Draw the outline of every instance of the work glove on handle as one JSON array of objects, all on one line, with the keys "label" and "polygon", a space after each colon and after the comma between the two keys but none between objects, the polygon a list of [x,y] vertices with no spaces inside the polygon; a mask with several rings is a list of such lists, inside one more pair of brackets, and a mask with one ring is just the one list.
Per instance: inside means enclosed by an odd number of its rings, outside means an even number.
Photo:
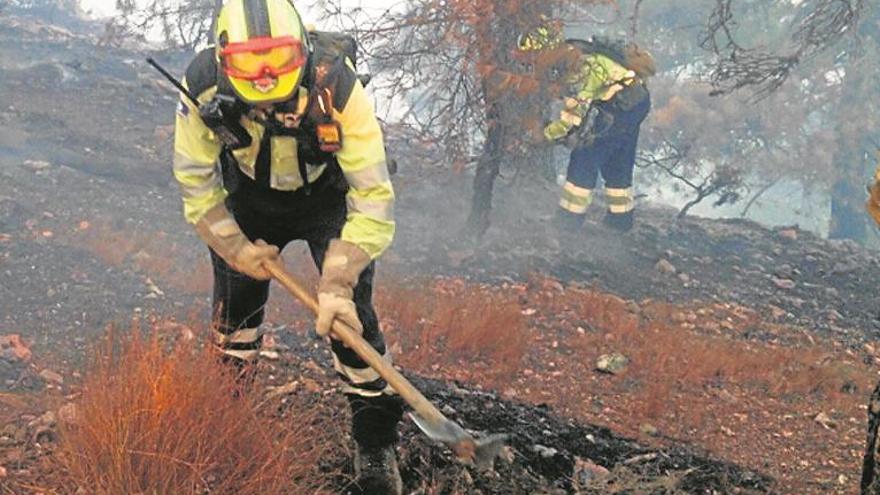
[{"label": "work glove on handle", "polygon": [[325,337],[331,334],[333,320],[339,319],[360,333],[364,332],[363,327],[357,315],[356,306],[353,301],[354,289],[362,272],[372,261],[369,255],[359,247],[349,242],[338,239],[333,239],[330,244],[325,255],[318,291],[318,298],[319,308],[316,323],[316,331],[319,336]]},{"label": "work glove on handle", "polygon": [[279,258],[279,248],[275,246],[270,246],[260,239],[253,243],[249,241],[225,206],[221,203],[210,210],[196,223],[196,230],[200,238],[233,269],[256,280],[268,280],[272,278],[271,274],[262,266],[265,261],[273,260]]},{"label": "work glove on handle", "polygon": [[560,119],[559,121],[555,121],[547,125],[544,129],[544,135],[547,140],[553,142],[557,142],[567,137],[573,126],[573,125]]}]

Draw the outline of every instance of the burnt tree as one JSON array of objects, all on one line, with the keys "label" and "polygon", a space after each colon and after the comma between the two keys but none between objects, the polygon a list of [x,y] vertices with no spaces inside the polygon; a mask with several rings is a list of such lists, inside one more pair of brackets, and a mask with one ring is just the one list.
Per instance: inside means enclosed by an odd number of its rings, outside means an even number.
[{"label": "burnt tree", "polygon": [[442,163],[454,165],[455,170],[474,170],[473,193],[465,234],[465,238],[479,238],[489,226],[494,189],[497,179],[508,170],[516,174],[540,174],[551,161],[551,146],[536,144],[542,122],[550,118],[548,109],[558,85],[546,83],[545,74],[538,68],[517,58],[517,42],[520,35],[547,23],[561,30],[562,22],[557,17],[565,8],[577,16],[601,0],[555,0],[540,2],[521,0],[475,0],[471,2],[447,2],[439,0],[418,0],[407,2],[402,9],[392,9],[379,16],[344,9],[339,0],[330,0],[322,3],[326,16],[347,31],[354,33],[364,48],[373,70],[378,74],[375,86],[393,101],[404,102],[408,108],[401,122],[415,130],[418,137],[443,148]]}]

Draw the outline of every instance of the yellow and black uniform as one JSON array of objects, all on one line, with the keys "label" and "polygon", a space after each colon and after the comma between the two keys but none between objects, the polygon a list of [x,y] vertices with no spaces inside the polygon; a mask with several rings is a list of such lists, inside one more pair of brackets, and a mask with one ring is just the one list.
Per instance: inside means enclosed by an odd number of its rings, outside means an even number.
[{"label": "yellow and black uniform", "polygon": [[[567,80],[569,90],[564,96],[560,117],[546,126],[543,134],[550,141],[565,141],[573,147],[566,178],[559,204],[559,218],[567,228],[579,226],[591,202],[600,174],[604,180],[608,211],[606,223],[623,231],[632,227],[634,206],[633,175],[640,127],[651,109],[650,95],[643,78],[655,70],[650,55],[633,44],[628,46],[625,53],[620,53],[632,62],[636,70],[606,53],[598,41],[568,40],[564,42],[548,34],[539,37],[533,36],[528,46],[528,50],[553,49],[563,49],[581,53],[578,67]],[[588,116],[593,110],[596,118],[589,122]]]},{"label": "yellow and black uniform", "polygon": [[[251,144],[232,150],[207,123],[194,103],[182,96],[177,113],[173,172],[182,190],[185,217],[209,244],[214,268],[214,307],[219,347],[230,357],[246,361],[257,358],[262,340],[260,328],[269,291],[269,281],[246,275],[216,240],[231,232],[247,245],[261,240],[281,249],[293,240],[306,240],[316,265],[326,274],[321,285],[337,287],[326,280],[328,250],[342,254],[341,259],[358,261],[345,272],[352,284],[334,291],[353,302],[365,338],[379,352],[388,355],[371,298],[375,260],[387,249],[395,233],[394,192],[386,165],[382,133],[371,102],[354,71],[352,61],[339,56],[334,64],[323,64],[292,5],[285,0],[227,0],[218,20],[217,46],[201,51],[187,68],[184,84],[203,106],[220,96],[225,102],[225,113],[246,130]],[[360,446],[387,445],[397,440],[396,425],[401,416],[401,403],[383,380],[352,351],[333,339],[334,362],[353,408],[354,436]],[[341,146],[329,152],[319,139],[317,125],[331,121],[341,133]],[[242,53],[256,57],[249,60],[233,59]],[[296,62],[300,47],[304,60]]]},{"label": "yellow and black uniform", "polygon": [[558,120],[547,126],[545,133],[551,141],[559,135],[566,136],[581,125],[591,108],[596,108],[597,116],[583,135],[588,139],[575,140],[559,205],[562,213],[576,222],[581,220],[589,207],[600,173],[604,180],[608,214],[606,220],[610,225],[625,230],[631,227],[634,207],[633,176],[640,127],[650,110],[651,104],[649,95],[642,82],[635,72],[606,56],[599,54],[588,54],[583,57],[583,69],[572,79],[573,89]]}]

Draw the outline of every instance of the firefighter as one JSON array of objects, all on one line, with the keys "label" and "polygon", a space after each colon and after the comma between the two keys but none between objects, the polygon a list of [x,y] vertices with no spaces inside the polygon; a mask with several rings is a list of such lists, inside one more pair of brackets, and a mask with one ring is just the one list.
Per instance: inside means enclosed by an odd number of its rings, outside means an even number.
[{"label": "firefighter", "polygon": [[598,38],[590,40],[563,40],[560,29],[543,27],[520,39],[520,51],[535,53],[536,57],[548,56],[550,52],[567,52],[569,57],[555,55],[551,58],[572,61],[574,67],[567,67],[568,78],[559,119],[548,124],[544,130],[544,137],[551,142],[563,142],[572,148],[566,179],[561,196],[556,220],[566,229],[581,227],[601,174],[604,181],[608,210],[604,223],[615,229],[626,231],[632,228],[634,215],[633,175],[640,127],[650,110],[652,102],[644,80],[656,72],[651,55],[634,44]]},{"label": "firefighter", "polygon": [[[210,249],[214,275],[213,303],[217,344],[226,360],[249,369],[259,354],[262,338],[261,325],[269,291],[270,274],[263,268],[263,262],[276,259],[290,241],[304,240],[321,272],[316,332],[327,337],[336,317],[355,327],[380,354],[388,355],[372,300],[375,261],[391,243],[395,230],[393,210],[395,198],[386,163],[382,134],[370,100],[349,59],[322,55],[303,26],[298,12],[289,0],[227,0],[216,18],[215,46],[200,52],[187,68],[184,84],[202,105],[198,106],[182,96],[177,113],[173,171],[182,191],[185,217]],[[363,493],[399,494],[402,490],[395,449],[403,404],[386,383],[351,350],[331,339],[334,362],[351,409],[357,483]]]}]

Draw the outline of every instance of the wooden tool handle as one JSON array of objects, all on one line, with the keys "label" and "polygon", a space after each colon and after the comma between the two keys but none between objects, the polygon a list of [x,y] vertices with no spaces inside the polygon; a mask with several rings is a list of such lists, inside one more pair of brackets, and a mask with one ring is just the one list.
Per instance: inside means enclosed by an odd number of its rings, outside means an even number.
[{"label": "wooden tool handle", "polygon": [[[338,319],[333,322],[332,331],[335,337],[355,352],[371,367],[411,406],[418,415],[429,421],[446,421],[445,417],[432,403],[386,360],[355,330]],[[304,287],[304,285],[291,274],[286,269],[279,261],[264,262],[264,267],[297,299],[317,315],[319,305],[314,295]]]}]

